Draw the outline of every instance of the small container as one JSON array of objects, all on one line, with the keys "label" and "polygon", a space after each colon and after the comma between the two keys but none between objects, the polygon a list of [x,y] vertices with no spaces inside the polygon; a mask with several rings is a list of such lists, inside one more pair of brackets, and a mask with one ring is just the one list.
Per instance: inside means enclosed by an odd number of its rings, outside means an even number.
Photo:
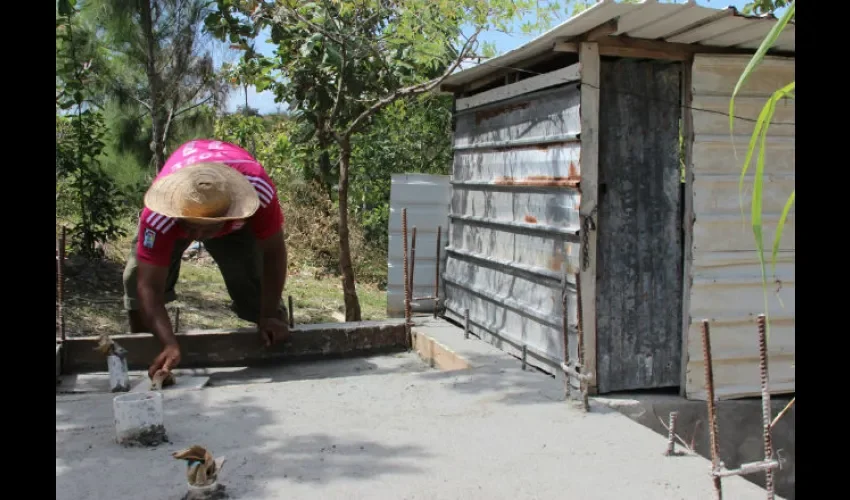
[{"label": "small container", "polygon": [[126,359],[126,357],[113,354],[110,354],[107,358],[107,362],[110,388],[111,392],[128,392],[130,389],[130,382],[128,366]]},{"label": "small container", "polygon": [[127,446],[156,446],[167,441],[163,419],[163,403],[162,394],[158,392],[132,392],[116,396],[113,400],[113,406],[117,443]]},{"label": "small container", "polygon": [[216,481],[209,485],[200,487],[187,484],[188,492],[184,498],[187,500],[200,500],[213,499],[221,496],[225,489],[225,488]]}]

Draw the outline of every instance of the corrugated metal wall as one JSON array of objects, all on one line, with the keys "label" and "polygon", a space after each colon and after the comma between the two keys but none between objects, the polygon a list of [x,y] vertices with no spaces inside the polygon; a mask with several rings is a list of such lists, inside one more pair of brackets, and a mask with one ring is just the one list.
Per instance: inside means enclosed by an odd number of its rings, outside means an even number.
[{"label": "corrugated metal wall", "polygon": [[[417,227],[413,297],[433,296],[436,273],[436,243],[438,227],[442,226],[441,246],[445,247],[447,242],[448,217],[451,192],[450,176],[419,174],[393,174],[391,180],[389,229],[387,304],[387,313],[389,317],[404,317],[403,249],[402,210],[407,207],[408,235],[408,245],[412,247],[412,228]],[[415,302],[411,305],[413,312],[433,312],[434,303],[432,300]],[[445,269],[446,255],[444,251],[441,255],[441,269]],[[440,297],[444,297],[444,292],[441,281]]]},{"label": "corrugated metal wall", "polygon": [[580,93],[577,84],[568,84],[464,110],[456,114],[455,148],[450,219],[450,234],[445,279],[447,317],[462,323],[465,309],[469,308],[471,332],[518,357],[527,346],[528,362],[549,372],[563,375],[558,367],[563,360],[563,319],[562,292],[567,291],[568,320],[571,330],[571,359],[576,357],[576,301],[574,273],[578,267],[578,190],[551,181],[579,174]]},{"label": "corrugated metal wall", "polygon": [[[716,395],[723,399],[760,395],[756,316],[764,310],[760,271],[750,220],[751,187],[743,195],[744,219],[739,204],[738,181],[755,120],[771,93],[795,79],[795,60],[767,57],[736,99],[735,115],[754,121],[735,119],[734,149],[729,135],[728,108],[731,93],[750,56],[711,56],[697,55],[692,74],[694,144],[692,166],[694,175],[693,280],[690,296],[691,323],[688,336],[687,397],[705,400],[703,355],[700,330],[702,318],[710,319]],[[795,351],[795,225],[793,208],[784,228],[776,273],[782,284],[778,296],[772,292],[778,287],[770,285],[769,310],[771,326],[768,350],[771,391],[775,393],[795,391],[794,355]],[[793,99],[779,104],[770,127],[767,141],[763,203],[764,242],[769,260],[777,222],[787,198],[795,186],[795,107]],[[752,186],[754,162],[748,173],[747,186]]]}]

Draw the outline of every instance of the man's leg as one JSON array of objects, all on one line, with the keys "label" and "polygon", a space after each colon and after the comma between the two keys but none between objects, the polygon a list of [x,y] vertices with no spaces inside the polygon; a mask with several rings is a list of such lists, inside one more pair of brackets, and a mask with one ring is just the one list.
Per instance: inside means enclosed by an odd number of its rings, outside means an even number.
[{"label": "man's leg", "polygon": [[[138,235],[132,239],[131,248],[123,274],[124,294],[124,305],[127,310],[131,333],[150,332],[150,328],[146,324],[139,311],[137,285],[137,265],[136,252]],[[176,300],[175,286],[179,276],[182,254],[192,241],[178,240],[173,251],[166,284],[165,299],[166,303]]]},{"label": "man's leg", "polygon": [[[217,264],[223,276],[227,290],[232,300],[231,308],[239,318],[254,323],[259,323],[261,299],[262,252],[256,239],[247,226],[239,230],[219,238],[210,239],[204,242],[206,249]],[[279,319],[286,319],[286,311],[281,301],[278,309]]]}]

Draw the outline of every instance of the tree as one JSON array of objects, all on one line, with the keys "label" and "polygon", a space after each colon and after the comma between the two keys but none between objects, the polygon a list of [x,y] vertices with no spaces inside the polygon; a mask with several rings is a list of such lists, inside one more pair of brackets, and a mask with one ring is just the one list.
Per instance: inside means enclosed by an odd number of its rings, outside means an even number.
[{"label": "tree", "polygon": [[[323,0],[312,2],[285,0],[275,2],[217,0],[218,11],[207,18],[207,26],[220,37],[246,48],[245,60],[259,59],[263,72],[256,89],[271,88],[278,102],[286,102],[306,131],[305,136],[318,142],[322,154],[330,155],[332,142],[338,150],[339,177],[337,182],[340,261],[347,321],[359,321],[361,316],[350,252],[348,226],[348,200],[353,136],[367,128],[377,112],[399,99],[407,99],[436,90],[441,82],[479,49],[478,34],[487,29],[509,30],[510,22],[529,13],[537,13],[537,24],[549,23],[558,6],[535,1],[462,0],[450,2],[446,0]],[[264,58],[249,49],[249,41],[264,29],[270,29],[272,42],[278,47],[274,57]],[[530,32],[534,26],[527,23],[523,29]],[[470,35],[463,34],[462,27],[468,27]]]},{"label": "tree", "polygon": [[103,148],[103,117],[92,105],[91,83],[96,79],[94,62],[101,62],[92,32],[78,22],[76,3],[72,0],[59,0],[57,4],[56,30],[57,66],[56,167],[57,189],[57,216],[77,222],[71,234],[72,249],[88,257],[99,255],[99,244],[122,234],[118,221],[120,215],[121,197],[112,180],[100,167],[99,162]]},{"label": "tree", "polygon": [[122,104],[137,106],[150,118],[150,146],[154,169],[157,173],[165,162],[169,141],[173,134],[175,121],[205,104],[222,102],[227,88],[214,69],[211,54],[202,51],[204,39],[203,21],[209,12],[207,0],[92,0],[85,2],[85,14],[101,29],[101,41],[110,49],[112,66],[109,72],[101,77],[109,93],[117,97]]},{"label": "tree", "polygon": [[368,130],[356,137],[352,155],[351,172],[353,211],[362,227],[366,236],[376,249],[386,250],[388,242],[388,228],[391,175],[397,172],[421,173],[445,175],[450,173],[453,155],[452,144],[452,96],[428,94],[415,99],[396,101],[376,114]]}]

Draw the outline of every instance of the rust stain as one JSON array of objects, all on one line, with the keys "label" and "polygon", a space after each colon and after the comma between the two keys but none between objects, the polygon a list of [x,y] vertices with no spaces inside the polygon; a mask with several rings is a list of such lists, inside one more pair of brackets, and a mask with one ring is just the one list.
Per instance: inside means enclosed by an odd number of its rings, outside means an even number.
[{"label": "rust stain", "polygon": [[552,187],[577,187],[580,182],[580,178],[573,177],[553,176],[527,176],[526,178],[513,182],[517,185]]},{"label": "rust stain", "polygon": [[556,271],[560,271],[563,263],[565,259],[562,254],[559,253],[554,255],[554,256],[550,258],[549,266],[550,270]]},{"label": "rust stain", "polygon": [[480,148],[484,151],[501,152],[531,150],[547,151],[551,148],[560,147],[576,143],[577,141],[565,140],[561,141],[544,143],[520,144],[513,144],[502,146]]},{"label": "rust stain", "polygon": [[580,177],[548,176],[530,176],[520,179],[509,176],[499,176],[494,181],[494,185],[514,185],[529,186],[552,187],[568,187],[577,188],[580,184]]},{"label": "rust stain", "polygon": [[529,104],[527,101],[522,103],[517,103],[498,107],[487,110],[475,112],[475,117],[476,125],[479,125],[483,121],[490,119],[505,113],[516,110],[524,109],[528,108]]},{"label": "rust stain", "polygon": [[538,221],[536,217],[532,215],[528,214],[524,217],[525,222],[533,224],[536,224]]},{"label": "rust stain", "polygon": [[580,178],[576,167],[574,162],[572,160],[569,165],[568,176],[568,178],[576,179]]}]

